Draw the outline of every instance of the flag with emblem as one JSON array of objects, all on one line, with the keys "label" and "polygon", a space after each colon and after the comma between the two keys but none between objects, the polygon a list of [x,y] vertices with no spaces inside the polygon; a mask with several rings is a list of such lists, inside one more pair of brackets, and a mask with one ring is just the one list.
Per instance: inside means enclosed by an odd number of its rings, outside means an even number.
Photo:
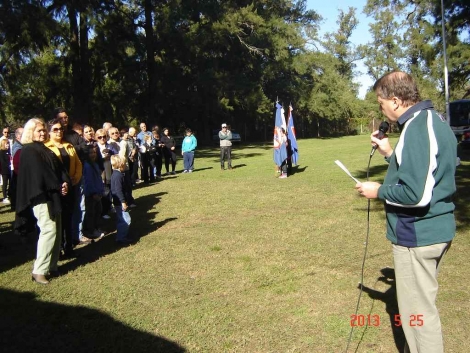
[{"label": "flag with emblem", "polygon": [[286,140],[286,135],[281,131],[286,129],[286,124],[284,114],[284,110],[280,104],[276,101],[275,127],[274,125],[274,161],[277,166],[280,166],[287,157]]},{"label": "flag with emblem", "polygon": [[292,149],[291,150],[292,155],[291,156],[291,160],[292,164],[297,165],[298,163],[298,144],[297,144],[295,128],[293,115],[292,113],[293,109],[291,105],[290,104],[288,113],[287,132],[287,139],[289,140],[289,144],[288,148]]}]

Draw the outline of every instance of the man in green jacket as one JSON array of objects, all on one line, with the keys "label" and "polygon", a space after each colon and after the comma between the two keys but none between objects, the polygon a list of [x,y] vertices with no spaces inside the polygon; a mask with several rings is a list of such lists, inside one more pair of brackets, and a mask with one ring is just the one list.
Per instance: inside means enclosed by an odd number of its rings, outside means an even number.
[{"label": "man in green jacket", "polygon": [[391,72],[378,80],[374,85],[381,111],[392,124],[396,122],[401,133],[397,144],[393,150],[386,135],[383,139],[378,139],[379,130],[371,134],[371,142],[385,158],[389,165],[383,184],[372,182],[357,183],[356,188],[359,193],[368,199],[377,198],[384,200],[387,222],[387,238],[392,242],[398,304],[400,315],[396,320],[402,324],[406,339],[405,352],[444,353],[440,317],[435,303],[438,289],[437,275],[440,265],[455,235],[454,205],[451,198],[455,191],[455,177],[457,141],[449,126],[434,109],[431,101],[422,101],[416,84],[411,76],[402,72]]}]

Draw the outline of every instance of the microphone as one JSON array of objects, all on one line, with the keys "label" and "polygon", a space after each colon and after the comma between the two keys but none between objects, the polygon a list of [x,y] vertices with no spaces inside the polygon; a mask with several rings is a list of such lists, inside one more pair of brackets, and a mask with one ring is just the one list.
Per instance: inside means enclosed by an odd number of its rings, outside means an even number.
[{"label": "microphone", "polygon": [[[383,121],[379,126],[379,132],[377,136],[378,139],[383,139],[389,128],[389,123],[385,121]],[[372,157],[378,147],[377,143],[372,146],[372,149],[370,155]]]}]

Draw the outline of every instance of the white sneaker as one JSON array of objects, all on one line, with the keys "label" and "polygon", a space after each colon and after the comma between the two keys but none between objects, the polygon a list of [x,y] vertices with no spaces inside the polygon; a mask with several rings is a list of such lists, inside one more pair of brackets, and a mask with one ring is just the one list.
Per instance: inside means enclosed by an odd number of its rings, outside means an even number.
[{"label": "white sneaker", "polygon": [[109,215],[103,215],[102,218],[107,220],[111,218]]},{"label": "white sneaker", "polygon": [[130,208],[134,208],[138,206],[134,203],[129,206]]},{"label": "white sneaker", "polygon": [[8,198],[4,198],[6,199],[3,199],[3,203],[6,204],[11,204],[11,203]]}]

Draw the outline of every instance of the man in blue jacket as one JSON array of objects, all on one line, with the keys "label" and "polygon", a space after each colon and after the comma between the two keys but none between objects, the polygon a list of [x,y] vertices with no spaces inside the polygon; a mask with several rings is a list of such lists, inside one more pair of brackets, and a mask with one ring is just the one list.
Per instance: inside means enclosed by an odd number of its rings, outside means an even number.
[{"label": "man in blue jacket", "polygon": [[436,305],[436,298],[438,289],[437,274],[443,258],[448,250],[455,235],[454,205],[451,198],[455,191],[455,177],[457,141],[449,126],[434,109],[431,101],[422,101],[416,84],[411,76],[402,72],[391,72],[378,80],[374,86],[382,113],[392,122],[396,122],[401,133],[398,143],[393,150],[386,135],[382,140],[377,138],[379,132],[375,131],[371,136],[372,141],[389,164],[388,170],[383,184],[372,182],[357,183],[356,188],[359,193],[367,198],[377,198],[384,200],[387,222],[387,238],[392,242],[398,304],[400,315],[395,321],[402,324],[406,339],[405,352],[444,353],[440,318]]}]

